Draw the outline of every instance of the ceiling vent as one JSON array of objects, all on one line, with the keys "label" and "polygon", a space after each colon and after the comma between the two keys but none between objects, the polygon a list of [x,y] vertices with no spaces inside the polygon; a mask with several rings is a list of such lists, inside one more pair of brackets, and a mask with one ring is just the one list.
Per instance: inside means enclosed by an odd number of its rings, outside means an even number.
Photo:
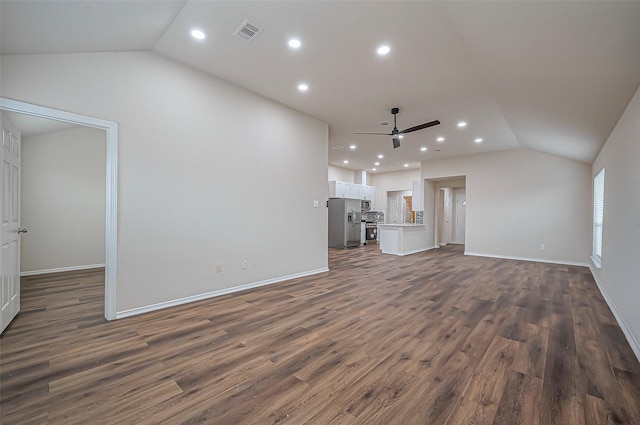
[{"label": "ceiling vent", "polygon": [[247,19],[241,25],[233,34],[235,36],[249,42],[253,41],[259,34],[263,30],[252,23]]}]

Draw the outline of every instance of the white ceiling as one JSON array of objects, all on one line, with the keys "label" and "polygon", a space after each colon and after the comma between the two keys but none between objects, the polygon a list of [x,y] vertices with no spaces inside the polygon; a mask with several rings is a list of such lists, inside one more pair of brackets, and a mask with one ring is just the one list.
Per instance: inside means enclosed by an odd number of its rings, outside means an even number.
[{"label": "white ceiling", "polygon": [[[602,1],[425,2],[229,1],[42,1],[1,1],[1,54],[75,53],[80,52],[151,50],[205,71],[329,123],[330,146],[343,145],[344,149],[329,149],[329,163],[354,169],[371,169],[379,153],[384,155],[377,172],[396,171],[408,163],[414,169],[423,160],[523,147],[591,163],[640,84],[640,2]],[[398,149],[393,150],[390,137],[357,135],[353,132],[390,132],[390,126],[382,127],[379,121],[392,121],[390,107],[399,106],[398,125],[400,130],[439,118],[443,125],[407,134]],[[264,29],[251,44],[231,35],[246,18]],[[199,43],[188,34],[193,27],[203,30],[208,37]],[[303,46],[295,52],[286,45],[292,35],[301,39]],[[384,42],[393,50],[385,57],[379,57],[374,50]],[[310,87],[307,93],[299,93],[295,87],[304,80]],[[465,130],[455,127],[460,119],[469,123]],[[437,135],[447,138],[442,144],[435,141]],[[473,143],[476,137],[484,138],[482,144]],[[355,152],[347,147],[356,144]]]}]

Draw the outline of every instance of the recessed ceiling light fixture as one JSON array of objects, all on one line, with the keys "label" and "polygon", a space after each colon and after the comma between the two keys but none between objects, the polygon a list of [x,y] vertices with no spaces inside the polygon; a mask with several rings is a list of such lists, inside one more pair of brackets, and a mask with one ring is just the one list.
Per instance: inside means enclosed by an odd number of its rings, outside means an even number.
[{"label": "recessed ceiling light fixture", "polygon": [[458,123],[457,126],[457,127],[461,128],[466,127],[467,123],[463,121],[462,121]]},{"label": "recessed ceiling light fixture", "polygon": [[294,39],[296,38],[292,39],[291,39],[288,41],[288,45],[292,48],[296,49],[300,47],[301,47],[301,41],[298,39]]},{"label": "recessed ceiling light fixture", "polygon": [[298,85],[298,90],[302,92],[306,92],[308,89],[309,88],[307,84],[306,83],[302,83]]},{"label": "recessed ceiling light fixture", "polygon": [[381,45],[383,46],[379,46],[377,50],[377,53],[382,56],[387,55],[390,51],[390,47],[387,45]]},{"label": "recessed ceiling light fixture", "polygon": [[343,162],[344,164],[348,164],[350,162],[348,160],[344,160]]},{"label": "recessed ceiling light fixture", "polygon": [[196,39],[198,40],[202,40],[206,38],[206,36],[204,32],[200,30],[196,29],[195,29],[191,31],[191,36]]},{"label": "recessed ceiling light fixture", "polygon": [[356,145],[351,145],[349,146],[351,150],[355,150],[356,149]]},{"label": "recessed ceiling light fixture", "polygon": [[404,167],[408,167],[410,165],[406,163],[405,162]]},{"label": "recessed ceiling light fixture", "polygon": [[376,171],[377,169],[378,168],[373,168],[372,171]]},{"label": "recessed ceiling light fixture", "polygon": [[378,166],[381,164],[379,162],[375,162],[374,165]]},{"label": "recessed ceiling light fixture", "polygon": [[427,151],[427,147],[421,147],[420,150],[424,152],[425,151]]},{"label": "recessed ceiling light fixture", "polygon": [[446,139],[445,138],[441,136],[437,138],[436,141],[438,142],[442,142]]},{"label": "recessed ceiling light fixture", "polygon": [[384,155],[383,154],[379,154],[378,157],[380,159],[384,158]]},{"label": "recessed ceiling light fixture", "polygon": [[481,138],[477,138],[473,141],[475,141],[475,143],[479,143],[483,142],[483,139]]}]

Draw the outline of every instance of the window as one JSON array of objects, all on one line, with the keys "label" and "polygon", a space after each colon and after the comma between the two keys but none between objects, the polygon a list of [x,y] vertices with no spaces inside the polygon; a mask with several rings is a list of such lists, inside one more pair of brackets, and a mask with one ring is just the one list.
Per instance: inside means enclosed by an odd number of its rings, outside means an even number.
[{"label": "window", "polygon": [[594,193],[593,200],[594,198],[593,225],[593,248],[592,259],[595,265],[599,268],[601,267],[602,243],[604,199],[604,183],[605,171],[603,167],[594,178],[594,183],[593,187]]}]

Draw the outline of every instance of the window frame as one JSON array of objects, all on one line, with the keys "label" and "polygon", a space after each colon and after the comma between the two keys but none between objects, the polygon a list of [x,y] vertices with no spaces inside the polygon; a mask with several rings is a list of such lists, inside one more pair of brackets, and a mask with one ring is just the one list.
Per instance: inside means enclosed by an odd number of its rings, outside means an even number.
[{"label": "window frame", "polygon": [[591,258],[595,266],[599,268],[603,267],[602,266],[603,227],[604,219],[605,183],[605,169],[603,166],[595,175],[593,178],[593,207],[592,250],[592,254]]}]

